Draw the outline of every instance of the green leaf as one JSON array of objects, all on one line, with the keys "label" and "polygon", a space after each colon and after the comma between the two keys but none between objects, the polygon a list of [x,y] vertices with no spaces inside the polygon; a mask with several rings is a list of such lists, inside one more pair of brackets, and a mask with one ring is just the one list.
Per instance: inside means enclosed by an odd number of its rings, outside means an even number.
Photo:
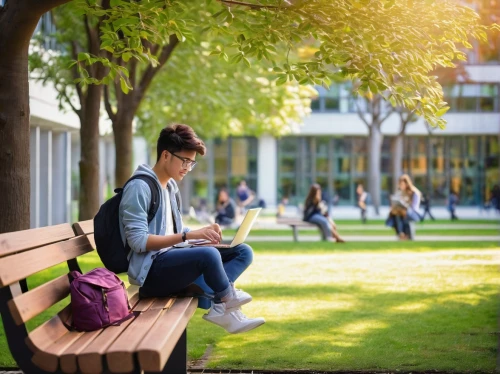
[{"label": "green leaf", "polygon": [[78,55],[78,61],[86,61],[90,59],[90,57],[89,53],[80,52]]},{"label": "green leaf", "polygon": [[123,53],[121,57],[122,57],[123,61],[128,62],[132,56],[132,53],[128,52],[124,52],[126,53]]},{"label": "green leaf", "polygon": [[446,106],[442,108],[438,110],[435,114],[437,117],[440,117],[444,115],[450,108],[449,106]]},{"label": "green leaf", "polygon": [[121,90],[126,94],[128,94],[129,90],[129,87],[125,79],[124,78],[120,78],[120,82]]},{"label": "green leaf", "polygon": [[278,86],[282,85],[286,83],[288,79],[288,76],[286,75],[280,75],[276,80],[276,85]]}]

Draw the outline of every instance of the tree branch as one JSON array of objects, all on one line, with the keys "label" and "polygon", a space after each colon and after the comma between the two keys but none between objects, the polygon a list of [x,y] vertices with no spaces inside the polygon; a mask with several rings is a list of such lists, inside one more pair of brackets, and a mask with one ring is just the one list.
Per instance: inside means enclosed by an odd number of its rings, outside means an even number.
[{"label": "tree branch", "polygon": [[[63,4],[70,2],[72,0],[48,0],[42,1],[36,0],[33,0],[29,1],[25,1],[25,7],[27,11],[27,12],[34,13],[39,13],[40,15],[47,12],[52,9]],[[7,0],[6,2],[5,6],[6,4],[7,6]]]},{"label": "tree branch", "polygon": [[111,106],[109,94],[109,87],[108,85],[104,85],[104,100],[105,108],[110,119],[113,123],[116,119],[116,113],[114,113],[112,108]]},{"label": "tree branch", "polygon": [[386,115],[379,121],[379,124],[382,124],[392,113],[393,115],[394,110],[395,109],[390,109]]},{"label": "tree branch", "polygon": [[219,2],[225,5],[230,6],[243,6],[247,7],[251,9],[276,9],[280,7],[278,6],[270,5],[266,5],[254,4],[238,1],[226,0],[216,0]]},{"label": "tree branch", "polygon": [[176,46],[178,45],[179,41],[176,35],[174,34],[169,36],[169,44],[164,46],[163,47],[159,59],[158,58],[159,64],[155,67],[149,65],[142,77],[138,86],[138,95],[140,92],[144,93],[151,82],[153,78],[156,74],[163,66],[167,62]]},{"label": "tree branch", "polygon": [[363,112],[362,113],[360,106],[359,107],[359,102],[356,97],[355,99],[356,109],[357,109],[357,113],[360,118],[366,125],[369,129],[371,126],[371,125],[366,119]]},{"label": "tree branch", "polygon": [[66,92],[66,86],[63,90],[59,91],[61,95],[65,98],[65,101],[69,104],[73,111],[77,114],[81,121],[82,119],[82,108],[78,109],[74,106]]},{"label": "tree branch", "polygon": [[[411,121],[412,123],[414,116],[415,118],[414,111],[407,112],[403,110],[398,111],[401,121],[401,129],[398,135],[404,135],[407,126]],[[404,114],[406,113],[407,114],[406,119],[404,115]]]},{"label": "tree branch", "polygon": [[[74,39],[71,43],[71,51],[73,59],[76,61],[78,60],[78,44]],[[76,86],[77,95],[78,95],[81,107],[83,107],[83,103],[84,97],[83,92],[80,85],[76,83],[75,88]],[[75,79],[79,78],[79,76],[76,65],[74,65],[71,70],[72,70],[73,78]]]}]

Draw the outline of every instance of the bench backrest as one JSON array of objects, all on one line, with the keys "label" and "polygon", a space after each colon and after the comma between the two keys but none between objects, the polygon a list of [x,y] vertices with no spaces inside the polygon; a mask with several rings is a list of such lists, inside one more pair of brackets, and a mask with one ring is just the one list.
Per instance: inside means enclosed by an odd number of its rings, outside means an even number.
[{"label": "bench backrest", "polygon": [[[2,318],[12,319],[16,326],[22,327],[28,321],[46,310],[69,295],[69,279],[66,273],[35,288],[29,290],[25,279],[36,273],[53,267],[62,263],[67,262],[69,270],[80,270],[76,258],[94,249],[87,236],[83,235],[75,235],[73,228],[68,224],[52,226],[9,233],[0,234],[0,298]],[[7,303],[8,309],[4,307]],[[9,312],[9,316],[4,315]]]}]

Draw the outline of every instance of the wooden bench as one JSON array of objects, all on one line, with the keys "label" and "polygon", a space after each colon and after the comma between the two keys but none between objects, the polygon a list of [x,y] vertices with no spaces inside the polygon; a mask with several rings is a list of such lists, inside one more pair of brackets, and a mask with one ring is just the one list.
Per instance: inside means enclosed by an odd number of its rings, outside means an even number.
[{"label": "wooden bench", "polygon": [[192,297],[139,299],[138,286],[130,286],[127,290],[130,304],[136,316],[117,326],[112,326],[92,332],[79,332],[67,329],[66,325],[71,323],[71,311],[69,303],[61,310],[54,311],[48,321],[29,331],[26,323],[69,295],[69,279],[66,273],[35,288],[29,289],[26,278],[38,272],[66,262],[69,271],[76,270],[81,271],[78,262],[79,257],[94,250],[92,221],[86,221],[72,225],[64,224],[4,234],[0,234],[0,311],[9,348],[20,369],[25,373],[126,373],[139,372],[187,373],[186,327],[197,307],[197,299]]},{"label": "wooden bench", "polygon": [[[289,225],[292,229],[293,231],[294,242],[298,242],[298,228],[304,228],[304,227],[308,228],[313,227],[319,228],[319,226],[315,224],[305,221],[299,218],[289,217],[277,217],[277,224]],[[322,240],[326,240],[326,239],[322,230],[320,228],[321,237],[322,235]]]}]

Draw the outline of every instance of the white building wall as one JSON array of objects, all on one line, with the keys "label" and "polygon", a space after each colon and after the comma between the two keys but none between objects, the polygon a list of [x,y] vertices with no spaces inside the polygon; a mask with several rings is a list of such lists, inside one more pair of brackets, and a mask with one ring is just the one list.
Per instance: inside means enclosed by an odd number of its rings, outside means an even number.
[{"label": "white building wall", "polygon": [[51,224],[58,224],[68,222],[70,221],[70,200],[69,196],[70,192],[70,174],[71,172],[68,160],[70,159],[70,149],[68,145],[70,141],[70,134],[66,132],[65,133],[60,132],[52,134],[52,148],[53,152],[52,163],[52,209]]},{"label": "white building wall", "polygon": [[490,83],[496,83],[500,82],[500,65],[469,65],[465,67],[468,75],[468,79],[473,82]]},{"label": "white building wall", "polygon": [[[304,120],[304,125],[299,128],[297,135],[349,135],[368,136],[368,128],[356,113],[314,113]],[[448,123],[445,129],[435,128],[431,129],[434,135],[466,135],[470,134],[493,135],[497,135],[500,131],[500,113],[451,113],[444,116]],[[387,135],[394,135],[398,133],[400,129],[400,120],[398,116],[393,113],[382,125],[382,132]],[[427,135],[429,132],[429,128],[421,118],[414,123],[408,124],[406,133],[409,135]]]},{"label": "white building wall", "polygon": [[258,139],[258,163],[257,192],[258,196],[266,202],[266,206],[271,207],[275,206],[277,199],[277,142],[275,138],[269,135],[264,135]]}]

